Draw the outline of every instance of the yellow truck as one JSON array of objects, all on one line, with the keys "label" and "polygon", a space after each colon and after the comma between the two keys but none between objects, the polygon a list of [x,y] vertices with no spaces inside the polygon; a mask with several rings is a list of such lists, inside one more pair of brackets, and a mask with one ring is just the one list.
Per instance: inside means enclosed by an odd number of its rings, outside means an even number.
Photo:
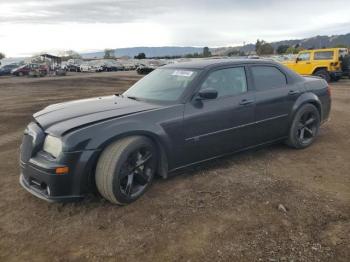
[{"label": "yellow truck", "polygon": [[328,82],[333,81],[337,81],[343,76],[342,65],[342,58],[348,55],[348,49],[344,48],[329,48],[325,49],[305,50],[300,52],[295,60],[283,62],[283,64],[292,70],[302,75],[313,75],[318,76],[324,79]]}]

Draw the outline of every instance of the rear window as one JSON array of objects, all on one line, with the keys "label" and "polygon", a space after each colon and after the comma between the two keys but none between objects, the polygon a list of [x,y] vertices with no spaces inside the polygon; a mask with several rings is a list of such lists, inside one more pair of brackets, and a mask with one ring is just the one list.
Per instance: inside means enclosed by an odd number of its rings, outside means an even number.
[{"label": "rear window", "polygon": [[258,91],[262,91],[271,89],[280,88],[281,88],[287,85],[286,77],[280,70],[275,67],[271,66],[253,66],[251,69],[256,90]]},{"label": "rear window", "polygon": [[332,60],[334,55],[334,52],[332,51],[319,51],[314,53],[314,60]]}]

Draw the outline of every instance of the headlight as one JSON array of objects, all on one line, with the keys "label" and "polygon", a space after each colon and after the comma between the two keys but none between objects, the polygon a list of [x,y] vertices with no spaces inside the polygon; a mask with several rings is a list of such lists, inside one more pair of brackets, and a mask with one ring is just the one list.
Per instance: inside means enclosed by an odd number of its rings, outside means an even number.
[{"label": "headlight", "polygon": [[58,157],[62,150],[62,142],[59,138],[48,135],[47,135],[44,143],[43,150],[51,155],[56,158]]}]

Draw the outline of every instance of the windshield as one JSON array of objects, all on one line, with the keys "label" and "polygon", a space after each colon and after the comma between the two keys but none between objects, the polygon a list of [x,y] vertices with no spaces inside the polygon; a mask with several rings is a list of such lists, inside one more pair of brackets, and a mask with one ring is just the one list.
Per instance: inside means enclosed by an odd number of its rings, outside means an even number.
[{"label": "windshield", "polygon": [[185,90],[191,83],[197,75],[196,71],[185,69],[165,69],[158,69],[154,71],[140,80],[124,93],[123,95],[134,99],[140,99],[162,101],[177,101],[181,96]]}]

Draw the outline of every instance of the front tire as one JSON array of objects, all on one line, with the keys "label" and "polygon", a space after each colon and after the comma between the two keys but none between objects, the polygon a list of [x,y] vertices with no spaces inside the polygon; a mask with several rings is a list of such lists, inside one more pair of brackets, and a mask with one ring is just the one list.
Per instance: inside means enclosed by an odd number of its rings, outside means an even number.
[{"label": "front tire", "polygon": [[318,134],[320,125],[320,115],[317,108],[311,104],[306,104],[301,106],[295,115],[290,129],[289,136],[287,143],[290,146],[297,149],[301,149],[305,148],[309,146],[313,143],[315,139]]},{"label": "front tire", "polygon": [[103,197],[112,203],[121,205],[125,205],[133,202],[146,192],[152,183],[157,165],[157,151],[153,142],[148,138],[141,136],[134,136],[132,137],[128,137],[113,143],[104,150],[97,164],[95,178],[97,189]]}]

